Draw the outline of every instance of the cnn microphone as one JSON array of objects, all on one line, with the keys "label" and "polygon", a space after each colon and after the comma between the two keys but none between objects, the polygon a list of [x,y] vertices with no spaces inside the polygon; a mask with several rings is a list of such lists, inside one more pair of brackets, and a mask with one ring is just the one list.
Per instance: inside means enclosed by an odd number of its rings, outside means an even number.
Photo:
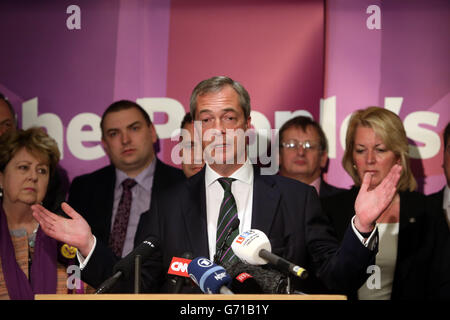
[{"label": "cnn microphone", "polygon": [[213,294],[219,293],[224,294],[233,294],[233,292],[226,286],[230,284],[231,278],[223,267],[217,265],[210,260],[204,257],[197,257],[190,262],[188,266],[188,271],[189,275],[193,281],[197,284],[204,293]]},{"label": "cnn microphone", "polygon": [[292,263],[272,253],[270,242],[266,235],[261,230],[253,229],[242,233],[236,237],[232,244],[232,249],[237,257],[241,259],[245,263],[255,265],[261,265],[269,263],[277,267],[281,270],[288,272],[304,280],[308,275],[307,271],[303,268]]},{"label": "cnn microphone", "polygon": [[95,294],[99,294],[104,293],[111,289],[114,284],[122,277],[129,278],[133,272],[135,259],[138,255],[141,257],[142,261],[150,257],[159,245],[159,241],[154,237],[150,237],[145,240],[142,243],[126,256],[115,264],[113,268],[113,276],[104,281],[99,287],[95,293]]},{"label": "cnn microphone", "polygon": [[189,264],[192,260],[192,253],[186,252],[180,257],[173,257],[169,267],[168,274],[174,275],[172,282],[174,286],[172,293],[180,293],[182,288],[186,284],[186,280],[189,279],[189,275],[187,272],[187,268]]}]

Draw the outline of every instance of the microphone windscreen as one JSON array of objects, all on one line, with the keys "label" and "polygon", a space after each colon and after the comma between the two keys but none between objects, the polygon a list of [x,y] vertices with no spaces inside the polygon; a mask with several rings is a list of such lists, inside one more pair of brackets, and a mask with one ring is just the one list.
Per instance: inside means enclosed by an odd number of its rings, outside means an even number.
[{"label": "microphone windscreen", "polygon": [[249,273],[245,272],[240,274],[239,274],[235,277],[233,277],[231,284],[231,291],[237,294],[260,294],[264,292],[258,283]]},{"label": "microphone windscreen", "polygon": [[188,266],[188,271],[189,275],[192,279],[200,288],[204,293],[219,293],[222,286],[227,286],[231,282],[231,278],[223,267],[217,265],[210,260],[206,258],[202,257],[197,257],[190,262]]},{"label": "microphone windscreen", "polygon": [[149,237],[145,240],[131,252],[126,256],[115,264],[113,268],[113,273],[120,271],[127,277],[134,272],[134,267],[135,257],[140,254],[142,261],[143,261],[151,256],[155,250],[159,247],[159,241],[154,237]]},{"label": "microphone windscreen", "polygon": [[254,265],[249,265],[239,261],[231,263],[226,263],[222,264],[232,278],[234,278],[242,273],[249,273],[253,277],[264,293],[271,294],[282,294],[287,293],[288,280],[286,275],[273,268],[269,265],[260,266]]}]

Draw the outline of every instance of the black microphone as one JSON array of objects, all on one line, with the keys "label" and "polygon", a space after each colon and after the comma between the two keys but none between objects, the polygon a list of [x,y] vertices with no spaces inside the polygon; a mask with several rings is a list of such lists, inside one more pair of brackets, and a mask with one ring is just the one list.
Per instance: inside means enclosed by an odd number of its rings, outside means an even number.
[{"label": "black microphone", "polygon": [[240,224],[240,220],[237,218],[233,220],[232,221],[229,227],[225,236],[224,240],[214,256],[214,263],[219,264],[220,262],[219,260],[221,256],[226,248],[227,243],[231,234],[238,228]]},{"label": "black microphone", "polygon": [[236,261],[232,262],[226,262],[222,265],[227,271],[233,279],[240,275],[242,273],[249,273],[254,279],[261,289],[263,293],[274,294],[284,294],[289,292],[288,283],[289,285],[288,278],[286,274],[275,269],[269,265],[262,265],[264,266],[246,264],[241,261]]},{"label": "black microphone", "polygon": [[232,280],[230,289],[236,294],[257,294],[264,293],[261,287],[258,283],[253,276],[246,272],[243,272],[232,278]]},{"label": "black microphone", "polygon": [[[173,293],[180,293],[183,286],[189,283],[191,278],[183,276],[175,275],[172,280],[173,284],[174,284],[174,288],[172,292]],[[181,258],[185,259],[192,260],[193,256],[191,252],[186,252],[182,254]]]},{"label": "black microphone", "polygon": [[135,256],[140,255],[142,260],[146,259],[151,256],[156,249],[159,245],[159,241],[154,237],[149,237],[142,242],[142,243],[126,256],[115,264],[113,268],[113,276],[104,281],[99,287],[95,293],[95,294],[99,294],[104,293],[111,289],[114,284],[122,277],[127,278],[133,273],[134,268]]}]

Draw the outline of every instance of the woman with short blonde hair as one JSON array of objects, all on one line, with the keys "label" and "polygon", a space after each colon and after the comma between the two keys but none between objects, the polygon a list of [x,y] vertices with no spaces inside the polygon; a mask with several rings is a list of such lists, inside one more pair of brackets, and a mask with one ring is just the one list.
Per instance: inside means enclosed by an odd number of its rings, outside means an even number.
[{"label": "woman with short blonde hair", "polygon": [[[383,180],[394,165],[398,164],[402,166],[402,173],[397,186],[397,192],[389,205],[376,221],[378,242],[378,250],[371,273],[375,276],[369,278],[356,292],[348,293],[350,297],[366,300],[407,299],[426,299],[431,291],[431,282],[440,280],[433,279],[431,273],[424,270],[430,270],[429,265],[435,256],[435,235],[433,217],[427,211],[425,196],[415,191],[417,184],[411,171],[408,142],[405,130],[399,117],[391,111],[378,107],[370,107],[354,112],[350,119],[346,135],[346,149],[341,163],[354,181],[354,186],[349,190],[328,198],[322,199],[322,208],[330,218],[338,239],[342,240],[354,213],[353,208],[364,177],[370,175],[368,190],[375,188]],[[372,234],[360,234],[365,239],[376,235]],[[374,282],[374,277],[379,280]]]},{"label": "woman with short blonde hair", "polygon": [[359,126],[371,128],[375,133],[384,143],[387,149],[392,151],[400,160],[402,168],[402,173],[398,185],[398,191],[414,191],[418,185],[412,173],[410,165],[409,149],[407,137],[401,119],[394,113],[386,109],[378,107],[369,107],[365,109],[355,111],[351,116],[347,130],[346,137],[346,142],[344,154],[342,161],[343,167],[352,178],[356,186],[360,186],[362,181],[356,169],[353,161],[354,141],[356,130]]}]

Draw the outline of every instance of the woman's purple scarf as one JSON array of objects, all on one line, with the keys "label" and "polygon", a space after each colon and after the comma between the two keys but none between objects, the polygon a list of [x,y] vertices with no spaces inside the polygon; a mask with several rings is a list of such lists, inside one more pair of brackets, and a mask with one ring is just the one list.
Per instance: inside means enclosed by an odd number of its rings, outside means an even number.
[{"label": "woman's purple scarf", "polygon": [[8,292],[11,299],[26,300],[33,300],[35,294],[52,294],[56,293],[57,276],[57,241],[48,237],[39,227],[36,236],[34,255],[32,261],[30,282],[17,263],[14,249],[7,223],[6,216],[3,209],[2,202],[0,200],[0,256],[3,269],[3,274]]}]

